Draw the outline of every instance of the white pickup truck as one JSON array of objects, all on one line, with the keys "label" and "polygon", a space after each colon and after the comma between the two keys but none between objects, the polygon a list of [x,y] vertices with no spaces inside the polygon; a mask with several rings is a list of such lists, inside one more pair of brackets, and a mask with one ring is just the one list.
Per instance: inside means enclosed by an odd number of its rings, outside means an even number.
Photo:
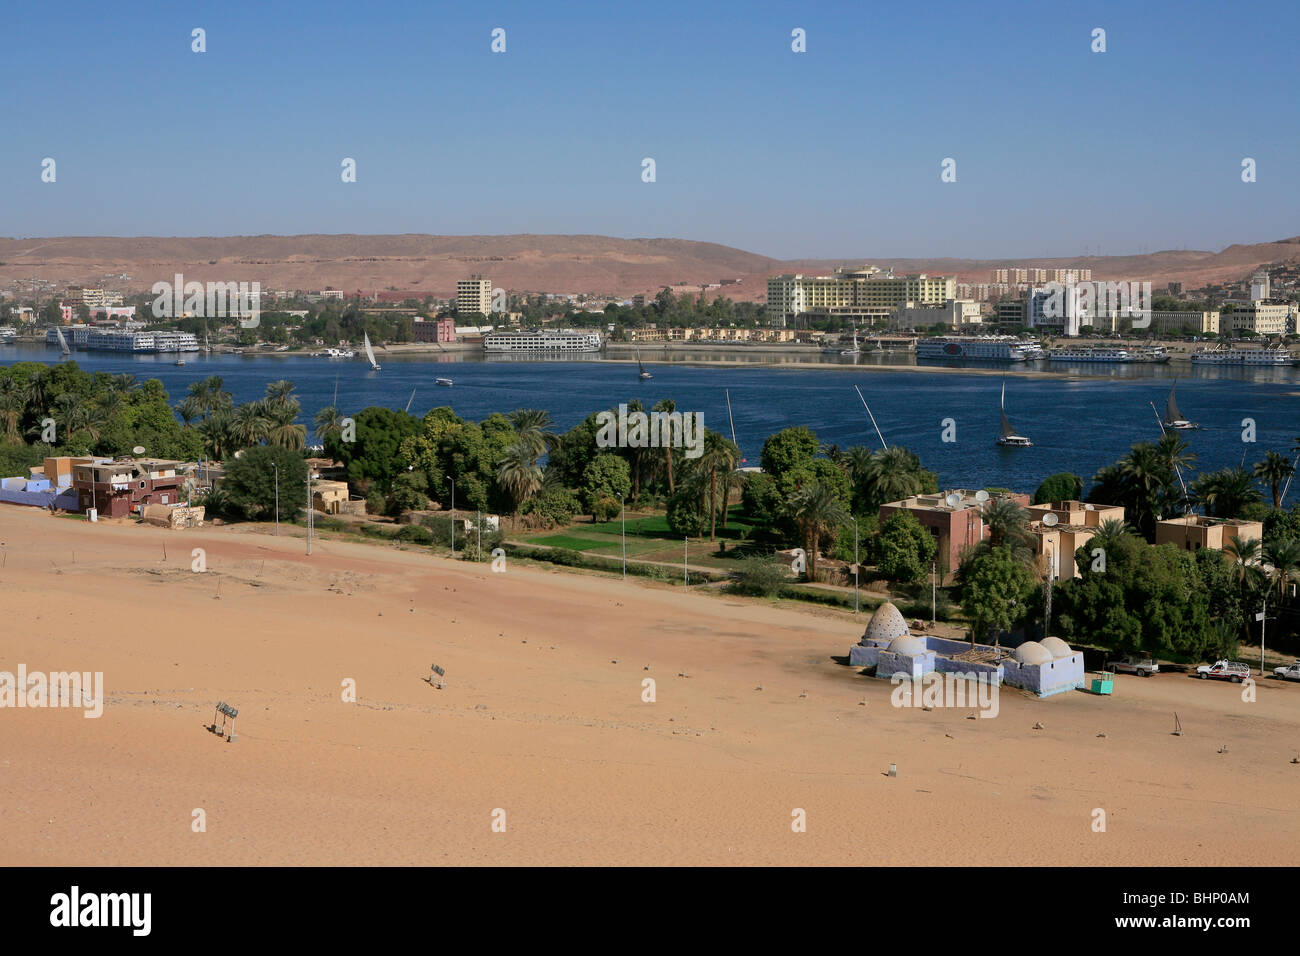
[{"label": "white pickup truck", "polygon": [[1235,683],[1241,682],[1250,677],[1250,669],[1247,664],[1234,661],[1220,660],[1211,665],[1202,665],[1197,667],[1197,674],[1200,679],[1214,678],[1219,679],[1228,679]]},{"label": "white pickup truck", "polygon": [[1282,667],[1276,667],[1274,670],[1274,677],[1279,679],[1300,681],[1300,659],[1289,665]]}]

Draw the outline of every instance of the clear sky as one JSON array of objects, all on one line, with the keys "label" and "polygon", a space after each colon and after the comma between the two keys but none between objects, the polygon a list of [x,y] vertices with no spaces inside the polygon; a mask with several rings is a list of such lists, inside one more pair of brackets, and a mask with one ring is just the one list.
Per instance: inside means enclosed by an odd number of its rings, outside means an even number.
[{"label": "clear sky", "polygon": [[[228,235],[318,233],[576,233],[711,240],[778,257],[966,256],[979,258],[1121,254],[1176,248],[1208,249],[1300,235],[1300,7],[1296,0],[1217,4],[1193,0],[876,3],[654,2],[397,3],[113,2],[7,3],[4,84],[0,92],[0,235]],[[357,182],[340,182],[343,158],[356,159]],[[491,30],[506,30],[506,53],[491,53]],[[956,159],[956,183],[939,179],[943,159]],[[40,182],[45,157],[56,160],[56,183]],[[641,182],[644,157],[655,159],[657,182]],[[791,51],[794,28],[806,30],[807,53]],[[190,51],[195,27],[206,30],[206,53]],[[1092,53],[1092,30],[1105,29],[1106,53]],[[1240,179],[1245,156],[1257,163],[1257,182]]]}]

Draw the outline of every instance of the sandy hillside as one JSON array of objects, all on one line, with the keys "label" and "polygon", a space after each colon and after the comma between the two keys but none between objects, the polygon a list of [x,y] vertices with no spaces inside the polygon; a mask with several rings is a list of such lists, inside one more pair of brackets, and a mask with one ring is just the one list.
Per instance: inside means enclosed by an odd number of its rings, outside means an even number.
[{"label": "sandy hillside", "polygon": [[[1076,693],[1040,702],[1008,689],[996,719],[966,720],[968,711],[892,709],[889,686],[835,662],[861,634],[862,624],[839,612],[789,609],[571,573],[513,567],[505,573],[388,548],[321,540],[308,559],[301,539],[244,528],[178,532],[59,519],[29,508],[0,507],[0,671],[103,670],[108,703],[97,721],[72,710],[0,709],[0,862],[7,864],[1292,864],[1299,832],[1300,686],[1262,683],[1255,703],[1242,704],[1239,687],[1167,675],[1150,680],[1121,676],[1111,700]],[[229,744],[204,730],[218,698],[239,707],[238,741]],[[433,661],[446,667],[448,688],[436,691],[422,680]],[[189,571],[193,547],[207,549],[208,574]],[[795,807],[807,810],[807,833],[790,831]],[[340,701],[345,678],[356,680],[358,703]],[[645,677],[657,680],[657,702],[640,700]],[[1107,812],[1107,833],[1090,828],[1094,807]],[[193,809],[206,811],[206,833],[191,832]],[[505,809],[506,833],[491,832],[495,808]],[[1176,709],[1186,733],[1170,736]]]},{"label": "sandy hillside", "polygon": [[1227,247],[1219,252],[1175,250],[1140,255],[992,260],[945,258],[883,258],[864,249],[861,255],[838,260],[806,259],[784,261],[720,244],[679,239],[565,235],[436,236],[424,235],[300,235],[215,237],[92,237],[0,238],[0,289],[25,284],[33,277],[54,283],[59,291],[72,283],[140,294],[180,272],[188,282],[259,281],[263,291],[341,289],[349,295],[393,289],[442,297],[454,296],[457,280],[483,273],[504,289],[560,293],[655,294],[664,286],[732,283],[706,293],[746,301],[765,301],[767,277],[780,273],[826,274],[841,265],[857,268],[868,262],[897,272],[954,275],[959,281],[988,282],[995,267],[1090,267],[1096,279],[1147,279],[1158,289],[1172,279],[1191,289],[1209,282],[1240,281],[1264,264],[1300,262],[1300,237]]}]

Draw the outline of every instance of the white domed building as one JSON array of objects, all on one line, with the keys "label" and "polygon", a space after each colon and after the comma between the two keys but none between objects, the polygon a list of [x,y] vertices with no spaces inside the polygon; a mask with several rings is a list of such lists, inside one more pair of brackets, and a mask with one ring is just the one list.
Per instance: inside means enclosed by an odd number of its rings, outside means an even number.
[{"label": "white domed building", "polygon": [[974,678],[995,685],[1003,683],[1029,690],[1041,697],[1084,687],[1083,656],[1058,637],[1047,637],[1040,641],[1027,641],[1009,651],[982,644],[976,645],[973,659],[969,642],[925,634],[913,634],[900,611],[892,603],[884,602],[873,613],[859,642],[850,649],[849,662],[851,666],[873,669],[877,678],[892,680],[899,675],[916,680],[932,673],[954,677]]}]

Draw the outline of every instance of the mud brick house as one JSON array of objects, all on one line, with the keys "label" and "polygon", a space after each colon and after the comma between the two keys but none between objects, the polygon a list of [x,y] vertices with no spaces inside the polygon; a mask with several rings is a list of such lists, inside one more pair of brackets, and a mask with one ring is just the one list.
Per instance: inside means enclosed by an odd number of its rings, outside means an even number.
[{"label": "mud brick house", "polygon": [[105,517],[123,517],[140,512],[144,506],[155,504],[175,504],[183,495],[182,486],[185,480],[180,462],[154,459],[123,459],[110,462],[77,463],[73,465],[73,486],[77,492],[80,509],[83,513],[94,507]]}]

